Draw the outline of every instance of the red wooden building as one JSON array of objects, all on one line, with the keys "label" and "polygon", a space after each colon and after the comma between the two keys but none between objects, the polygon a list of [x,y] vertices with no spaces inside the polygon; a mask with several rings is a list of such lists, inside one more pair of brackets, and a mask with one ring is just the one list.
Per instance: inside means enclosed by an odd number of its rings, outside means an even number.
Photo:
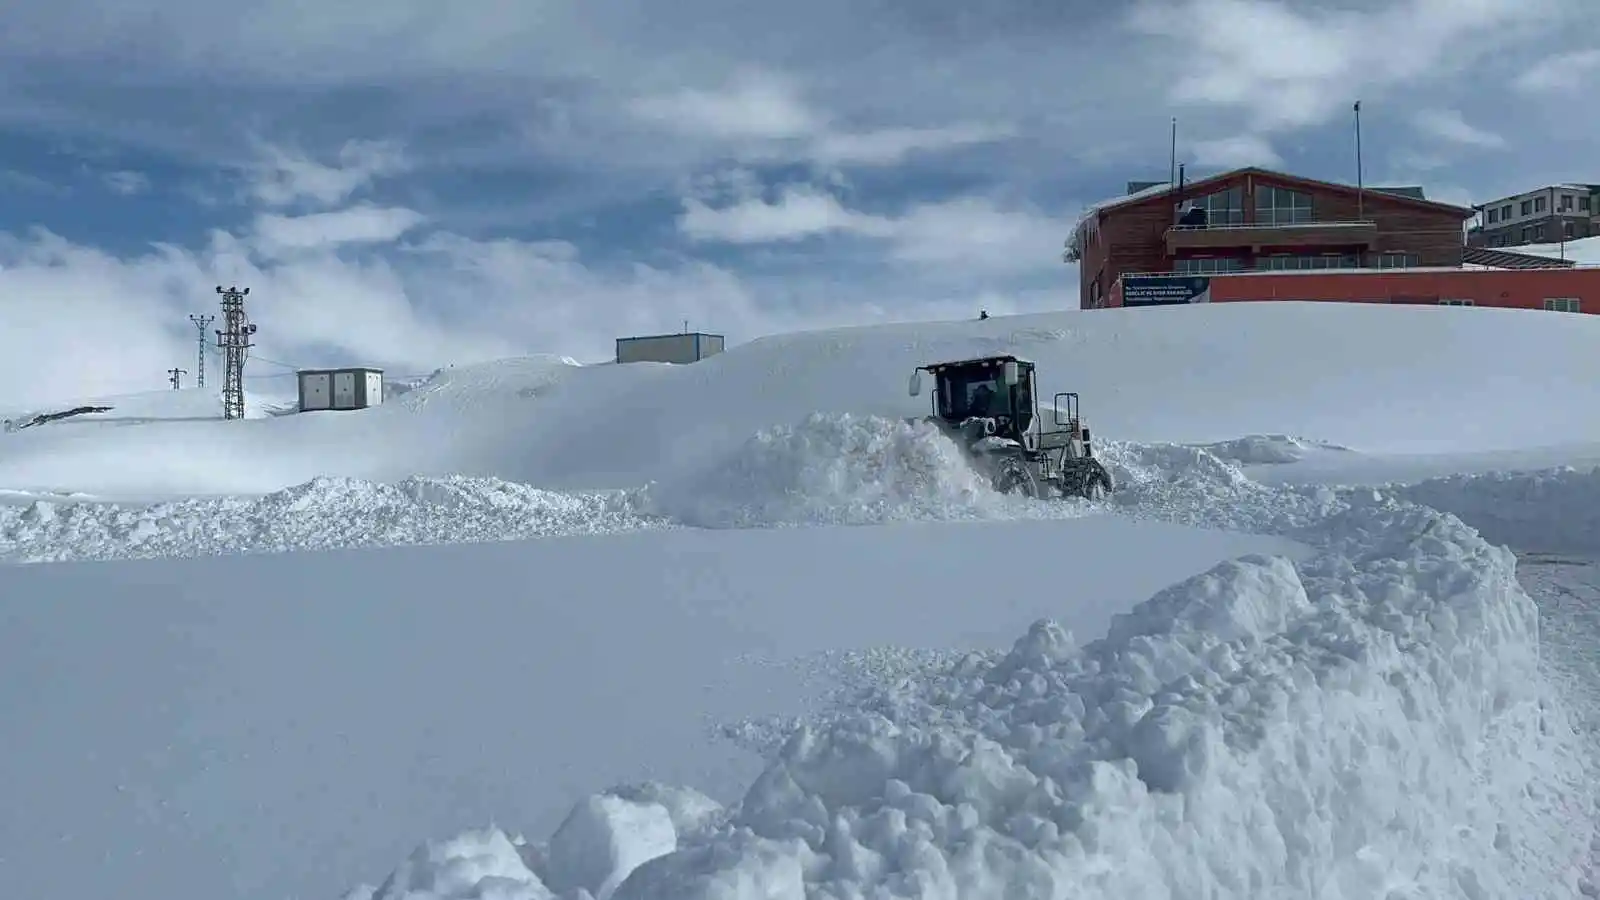
[{"label": "red wooden building", "polygon": [[1476,214],[1473,209],[1427,200],[1418,188],[1359,188],[1247,167],[1176,186],[1157,185],[1099,205],[1085,214],[1068,243],[1068,259],[1079,262],[1081,308],[1276,299],[1398,303],[1435,303],[1600,312],[1600,268],[1585,269],[1538,257],[1503,253],[1492,260],[1465,246],[1465,222]]}]

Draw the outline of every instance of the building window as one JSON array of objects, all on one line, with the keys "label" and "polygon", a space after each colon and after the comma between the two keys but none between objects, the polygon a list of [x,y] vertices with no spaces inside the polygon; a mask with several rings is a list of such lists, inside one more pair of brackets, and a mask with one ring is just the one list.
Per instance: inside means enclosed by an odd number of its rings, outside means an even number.
[{"label": "building window", "polygon": [[1574,222],[1568,221],[1563,223],[1563,234],[1565,239],[1570,240],[1574,238],[1575,233]]},{"label": "building window", "polygon": [[1543,302],[1544,309],[1548,311],[1576,313],[1581,312],[1580,298],[1567,298],[1546,298]]},{"label": "building window", "polygon": [[1563,194],[1558,197],[1558,212],[1573,212],[1575,196]]},{"label": "building window", "polygon": [[1314,221],[1311,194],[1270,186],[1258,186],[1256,191],[1255,220],[1257,225],[1289,225],[1306,224]]},{"label": "building window", "polygon": [[1591,208],[1591,198],[1588,196],[1580,196],[1578,199],[1578,207],[1579,211],[1589,211]]},{"label": "building window", "polygon": [[1512,204],[1506,204],[1501,207],[1501,216],[1502,220],[1510,220],[1512,217]]},{"label": "building window", "polygon": [[1195,206],[1204,210],[1206,214],[1206,225],[1211,226],[1244,224],[1243,189],[1236,186],[1201,197],[1193,201]]},{"label": "building window", "polygon": [[1446,299],[1442,298],[1438,300],[1438,305],[1445,306],[1472,307],[1476,303],[1471,299]]},{"label": "building window", "polygon": [[1537,212],[1542,212],[1546,211],[1547,205],[1545,196],[1540,196],[1534,199],[1534,210]]},{"label": "building window", "polygon": [[1242,262],[1236,258],[1226,257],[1214,258],[1182,258],[1175,260],[1175,272],[1188,275],[1222,274],[1241,271],[1243,267]]},{"label": "building window", "polygon": [[1378,268],[1383,269],[1415,268],[1421,265],[1419,254],[1400,252],[1385,252],[1379,255]]},{"label": "building window", "polygon": [[1257,269],[1269,271],[1288,271],[1360,268],[1360,258],[1353,254],[1331,254],[1309,255],[1275,254],[1268,256],[1257,257]]},{"label": "building window", "polygon": [[1522,216],[1526,216],[1532,214],[1533,209],[1532,200],[1525,200],[1521,201],[1519,209]]},{"label": "building window", "polygon": [[1491,224],[1495,223],[1499,221],[1499,213],[1498,209],[1487,209],[1487,222]]}]

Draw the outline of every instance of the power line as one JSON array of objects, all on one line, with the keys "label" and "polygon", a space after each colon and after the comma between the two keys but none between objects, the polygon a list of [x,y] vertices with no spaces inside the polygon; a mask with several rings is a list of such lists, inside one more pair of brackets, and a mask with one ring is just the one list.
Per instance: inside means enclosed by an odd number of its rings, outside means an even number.
[{"label": "power line", "polygon": [[258,361],[283,368],[297,371],[303,367],[255,355],[250,358]]},{"label": "power line", "polygon": [[188,319],[197,327],[197,355],[196,386],[202,389],[205,385],[205,367],[206,331],[210,324],[216,317],[212,315],[201,315],[191,314]]},{"label": "power line", "polygon": [[257,331],[256,325],[249,322],[244,309],[244,298],[249,294],[249,287],[242,290],[230,286],[226,291],[219,285],[215,290],[222,298],[224,328],[216,330],[217,344],[224,352],[224,376],[223,399],[225,419],[242,419],[244,415],[243,371],[251,344],[250,339]]},{"label": "power line", "polygon": [[187,374],[187,371],[177,367],[167,370],[169,377],[169,382],[173,390],[177,390],[181,389],[181,374]]}]

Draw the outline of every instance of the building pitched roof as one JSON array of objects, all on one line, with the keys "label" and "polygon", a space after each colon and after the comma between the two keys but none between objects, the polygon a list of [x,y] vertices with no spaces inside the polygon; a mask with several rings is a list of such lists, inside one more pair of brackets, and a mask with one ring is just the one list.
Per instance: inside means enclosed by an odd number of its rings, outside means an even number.
[{"label": "building pitched roof", "polygon": [[[1359,190],[1356,186],[1310,178],[1256,167],[1243,167],[1188,181],[1183,185],[1185,196],[1195,196],[1191,191],[1246,175],[1258,175],[1323,191],[1334,191],[1354,194]],[[1464,219],[1476,215],[1475,209],[1424,199],[1420,188],[1365,188],[1366,193],[1382,195],[1384,199],[1455,213]],[[1078,224],[1098,213],[1143,203],[1168,195],[1174,191],[1167,183],[1157,183],[1142,191],[1092,205],[1084,213]]]}]

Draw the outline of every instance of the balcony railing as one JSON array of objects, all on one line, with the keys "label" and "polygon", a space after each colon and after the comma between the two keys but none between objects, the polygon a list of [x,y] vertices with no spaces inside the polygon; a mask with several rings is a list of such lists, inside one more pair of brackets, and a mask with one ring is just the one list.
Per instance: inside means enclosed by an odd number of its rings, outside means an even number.
[{"label": "balcony railing", "polygon": [[1249,267],[1217,272],[1164,271],[1160,272],[1122,272],[1112,284],[1120,286],[1130,279],[1161,278],[1183,278],[1267,275],[1300,275],[1309,276],[1359,273],[1364,274],[1389,274],[1459,272],[1551,272],[1558,273],[1579,270],[1600,270],[1600,263],[1577,262],[1573,266],[1531,269],[1514,269],[1493,267],[1471,268],[1464,266],[1437,265],[1401,266],[1374,266],[1278,269],[1259,267]]},{"label": "balcony railing", "polygon": [[1367,248],[1375,243],[1378,233],[1377,223],[1369,220],[1343,220],[1294,223],[1215,223],[1204,225],[1173,225],[1164,233],[1168,253],[1180,250],[1218,248],[1249,248],[1253,250],[1267,246],[1312,245],[1332,245]]}]

